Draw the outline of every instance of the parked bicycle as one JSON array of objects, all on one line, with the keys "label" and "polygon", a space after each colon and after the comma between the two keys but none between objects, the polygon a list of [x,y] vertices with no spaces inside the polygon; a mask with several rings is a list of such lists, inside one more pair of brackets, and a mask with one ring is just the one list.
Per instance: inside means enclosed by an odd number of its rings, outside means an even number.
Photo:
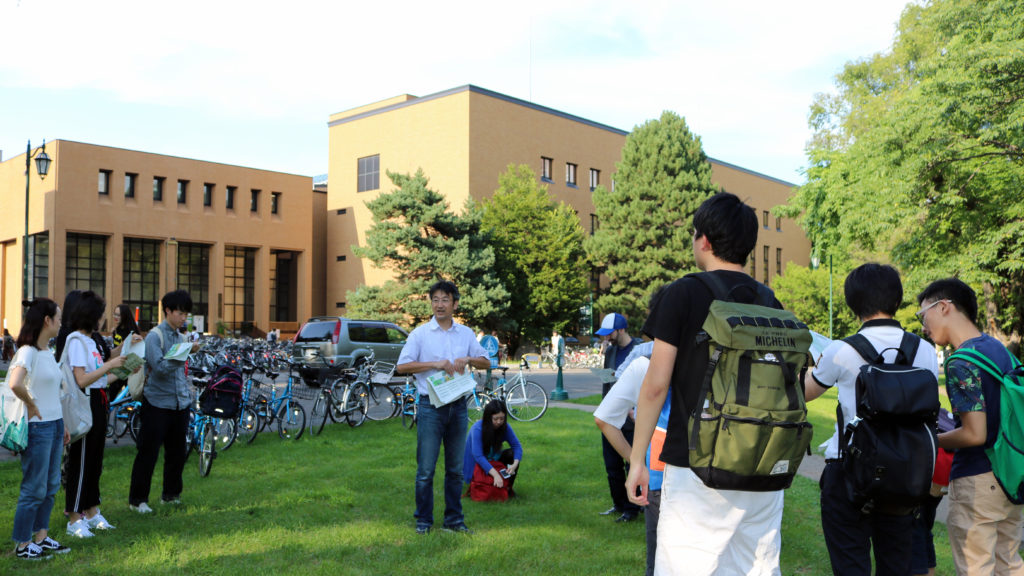
[{"label": "parked bicycle", "polygon": [[[506,378],[508,367],[500,366],[493,368],[491,378],[484,383],[483,390],[476,390],[466,398],[468,418],[473,423],[480,418],[487,403],[496,398],[504,401],[510,417],[519,421],[535,421],[544,415],[548,406],[547,394],[540,385],[532,381],[527,380],[523,370],[530,370],[529,364],[524,358],[520,363],[519,370],[510,380]],[[500,377],[493,374],[496,370],[502,372]]]},{"label": "parked bicycle", "polygon": [[328,419],[336,423],[346,420],[351,427],[359,427],[365,419],[369,400],[369,388],[366,382],[360,382],[357,375],[346,374],[332,382],[330,386],[322,389],[315,401],[312,409],[311,434],[316,435],[322,431]]}]

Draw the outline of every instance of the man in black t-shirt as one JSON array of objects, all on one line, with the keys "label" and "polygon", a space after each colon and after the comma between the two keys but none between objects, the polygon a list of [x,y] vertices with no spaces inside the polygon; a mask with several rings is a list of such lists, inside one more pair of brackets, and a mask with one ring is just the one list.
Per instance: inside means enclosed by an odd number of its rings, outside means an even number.
[{"label": "man in black t-shirt", "polygon": [[[671,284],[643,327],[644,334],[654,339],[654,351],[640,394],[626,489],[633,503],[647,504],[648,473],[644,459],[663,404],[671,386],[671,412],[660,460],[666,464],[662,488],[655,574],[778,574],[783,491],[755,492],[710,489],[689,469],[687,420],[698,401],[701,380],[708,364],[708,343],[697,344],[696,336],[705,320],[713,297],[709,289],[695,278],[683,278]],[[698,268],[718,276],[739,302],[754,302],[759,284],[744,272],[747,257],[756,246],[758,221],[754,210],[731,193],[718,193],[704,202],[693,217],[693,250]],[[776,299],[774,306],[782,308]]]}]

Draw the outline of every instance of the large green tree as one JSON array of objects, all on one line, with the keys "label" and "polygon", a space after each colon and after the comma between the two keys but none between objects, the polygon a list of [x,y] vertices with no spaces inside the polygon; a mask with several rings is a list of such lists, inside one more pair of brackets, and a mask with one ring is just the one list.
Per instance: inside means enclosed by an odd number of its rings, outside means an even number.
[{"label": "large green tree", "polygon": [[511,166],[499,177],[498,188],[491,198],[483,203],[483,229],[489,234],[494,251],[496,272],[510,294],[506,322],[489,328],[500,329],[507,333],[510,352],[515,352],[522,338],[539,342],[554,328],[560,330],[578,318],[578,311],[588,294],[588,277],[583,248],[583,231],[576,213],[563,203],[556,203],[531,169],[527,165]]},{"label": "large green tree", "polygon": [[495,257],[486,234],[481,231],[481,212],[469,202],[461,215],[451,212],[443,195],[429,188],[427,177],[419,170],[413,175],[388,172],[388,176],[397,188],[389,193],[383,193],[366,203],[372,214],[373,222],[366,235],[366,246],[354,246],[356,256],[370,259],[378,268],[392,271],[396,277],[381,286],[363,286],[348,295],[349,309],[354,316],[386,319],[406,325],[418,325],[432,315],[426,292],[431,284],[441,279],[454,281],[460,290],[461,300],[457,315],[470,325],[477,326],[496,322],[505,315],[509,296],[494,270]]},{"label": "large green tree", "polygon": [[909,297],[931,280],[955,275],[979,289],[982,328],[1015,347],[1019,345],[1024,323],[1024,79],[1024,5],[1016,0],[933,0],[922,5],[912,4],[905,9],[891,50],[847,65],[837,78],[837,93],[817,96],[810,117],[815,133],[808,147],[808,180],[783,215],[801,214],[808,234],[820,252],[851,260],[850,265],[870,259],[892,262],[903,271]]},{"label": "large green tree", "polygon": [[592,194],[599,226],[583,244],[591,260],[609,279],[611,285],[597,298],[596,307],[600,314],[618,312],[628,316],[631,330],[638,330],[646,315],[647,300],[654,289],[681,276],[694,268],[691,231],[692,215],[703,201],[717,191],[711,180],[711,168],[698,137],[690,131],[684,119],[675,113],[666,111],[656,120],[650,120],[634,129],[626,139],[611,189],[600,186]]}]

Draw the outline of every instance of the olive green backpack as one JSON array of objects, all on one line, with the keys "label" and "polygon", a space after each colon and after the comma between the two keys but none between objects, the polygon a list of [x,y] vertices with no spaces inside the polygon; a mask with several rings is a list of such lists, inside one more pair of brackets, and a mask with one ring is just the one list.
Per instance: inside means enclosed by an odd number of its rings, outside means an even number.
[{"label": "olive green backpack", "polygon": [[788,488],[810,444],[812,427],[808,421],[802,381],[812,337],[807,327],[790,312],[772,307],[774,296],[771,290],[759,283],[754,303],[738,303],[714,272],[688,275],[703,283],[715,296],[697,340],[698,346],[708,341],[709,363],[703,378],[697,404],[690,415],[689,464],[692,471],[710,488],[751,491],[772,491]]}]

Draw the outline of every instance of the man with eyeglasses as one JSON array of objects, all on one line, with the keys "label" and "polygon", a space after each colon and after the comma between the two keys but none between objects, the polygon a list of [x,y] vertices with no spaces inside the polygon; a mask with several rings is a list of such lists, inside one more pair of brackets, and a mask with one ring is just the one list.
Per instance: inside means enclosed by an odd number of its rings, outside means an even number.
[{"label": "man with eyeglasses", "polygon": [[[804,379],[805,399],[811,402],[832,387],[837,387],[843,422],[839,422],[825,449],[826,465],[820,480],[820,501],[822,528],[834,575],[871,575],[872,547],[877,574],[912,574],[927,573],[927,565],[921,573],[916,565],[912,573],[914,510],[877,508],[869,514],[862,512],[863,503],[854,502],[847,491],[845,474],[839,458],[841,441],[848,424],[856,417],[856,381],[861,368],[867,361],[846,341],[836,340],[826,348],[813,370],[808,371]],[[863,324],[857,332],[889,361],[894,361],[906,333],[894,316],[903,300],[903,287],[898,273],[892,266],[870,263],[855,268],[846,278],[844,288],[846,303]],[[913,336],[918,343],[913,365],[938,374],[937,356],[933,347]]]},{"label": "man with eyeglasses", "polygon": [[419,397],[417,412],[417,470],[415,488],[416,514],[416,534],[429,534],[433,524],[433,480],[441,445],[444,444],[445,460],[444,492],[446,505],[442,527],[447,532],[471,533],[465,523],[461,505],[461,492],[463,484],[463,463],[468,420],[466,403],[460,399],[439,407],[433,406],[428,395],[428,377],[442,371],[449,375],[463,372],[470,366],[485,370],[490,364],[486,351],[476,339],[471,329],[454,321],[453,314],[458,309],[459,293],[454,283],[440,280],[431,286],[428,292],[433,313],[431,320],[415,329],[410,333],[397,361],[396,372],[415,375]]},{"label": "man with eyeglasses", "polygon": [[[954,358],[946,365],[946,386],[952,410],[956,418],[956,429],[938,434],[939,446],[955,451],[950,474],[947,527],[957,574],[1024,574],[1024,563],[1019,554],[1023,507],[1010,501],[996,480],[985,449],[994,445],[1000,426],[1000,383],[976,365]],[[933,282],[916,297],[921,308],[918,314],[927,336],[939,346],[950,346],[958,350],[971,349],[986,356],[1005,373],[1011,369],[1010,353],[1000,342],[976,328],[978,306],[975,291],[958,279],[950,278]]]}]

